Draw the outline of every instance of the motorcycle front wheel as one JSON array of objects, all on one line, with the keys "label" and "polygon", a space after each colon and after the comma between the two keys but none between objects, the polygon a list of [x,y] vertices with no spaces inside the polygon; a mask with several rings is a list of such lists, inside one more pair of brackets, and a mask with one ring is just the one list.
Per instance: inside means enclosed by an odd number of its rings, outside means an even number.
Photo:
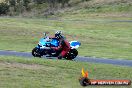
[{"label": "motorcycle front wheel", "polygon": [[39,49],[35,47],[32,51],[32,55],[35,57],[41,57],[42,56],[39,51]]}]

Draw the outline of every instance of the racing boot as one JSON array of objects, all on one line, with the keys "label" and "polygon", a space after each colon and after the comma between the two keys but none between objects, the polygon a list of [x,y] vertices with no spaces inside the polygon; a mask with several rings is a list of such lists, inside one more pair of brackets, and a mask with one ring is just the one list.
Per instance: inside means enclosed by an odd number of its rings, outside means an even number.
[{"label": "racing boot", "polygon": [[62,55],[60,55],[59,54],[58,59],[62,59]]}]

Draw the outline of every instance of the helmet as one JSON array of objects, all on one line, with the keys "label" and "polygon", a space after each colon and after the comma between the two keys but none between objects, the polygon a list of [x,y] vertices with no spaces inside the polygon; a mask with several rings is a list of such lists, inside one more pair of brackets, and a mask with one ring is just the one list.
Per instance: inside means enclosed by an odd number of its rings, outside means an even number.
[{"label": "helmet", "polygon": [[62,32],[61,31],[57,31],[55,34],[55,38],[59,39],[62,38]]}]

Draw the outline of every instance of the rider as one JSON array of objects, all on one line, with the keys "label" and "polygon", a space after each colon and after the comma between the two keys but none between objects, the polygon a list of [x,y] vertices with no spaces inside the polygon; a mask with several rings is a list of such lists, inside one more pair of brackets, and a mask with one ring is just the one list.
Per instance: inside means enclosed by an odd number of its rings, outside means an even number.
[{"label": "rider", "polygon": [[59,42],[59,46],[57,47],[50,47],[53,49],[58,51],[59,52],[60,50],[60,53],[58,57],[58,59],[61,59],[66,56],[66,55],[70,50],[70,45],[68,41],[62,36],[62,32],[61,31],[57,31],[55,34],[55,38],[57,38]]}]

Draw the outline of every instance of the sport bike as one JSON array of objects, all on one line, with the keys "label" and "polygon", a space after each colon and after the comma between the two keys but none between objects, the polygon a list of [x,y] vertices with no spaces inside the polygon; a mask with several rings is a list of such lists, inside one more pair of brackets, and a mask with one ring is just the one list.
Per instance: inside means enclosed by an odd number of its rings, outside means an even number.
[{"label": "sport bike", "polygon": [[[50,38],[49,35],[48,37],[46,33],[44,33],[44,37],[40,39],[39,43],[38,44],[34,49],[33,47],[32,54],[35,58],[36,57],[43,57],[41,56],[50,57],[58,57],[61,52],[61,49],[60,51],[56,51],[50,48],[51,47],[58,47],[59,46],[59,42],[57,38]],[[68,60],[71,60],[75,58],[78,54],[77,48],[81,45],[81,43],[77,41],[70,41],[72,42],[68,42],[70,43],[70,48],[71,46],[70,50],[65,57],[62,57]]]}]

